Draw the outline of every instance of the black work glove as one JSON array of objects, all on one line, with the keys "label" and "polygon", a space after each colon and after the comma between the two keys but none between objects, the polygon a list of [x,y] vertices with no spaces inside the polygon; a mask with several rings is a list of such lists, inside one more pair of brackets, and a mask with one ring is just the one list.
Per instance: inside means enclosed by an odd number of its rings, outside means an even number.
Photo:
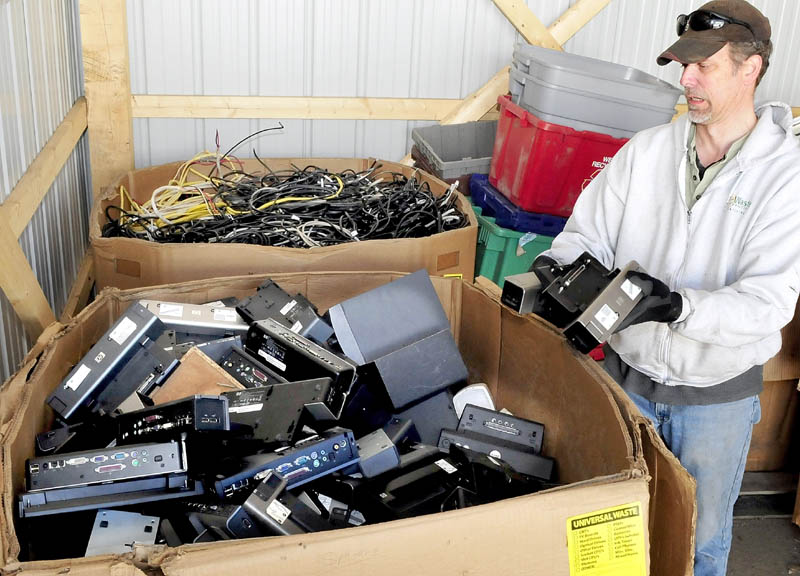
[{"label": "black work glove", "polygon": [[553,259],[544,255],[538,255],[528,270],[530,272],[534,272],[541,283],[543,288],[545,288],[551,284],[557,276],[560,276],[563,272],[563,268]]},{"label": "black work glove", "polygon": [[676,292],[670,291],[669,287],[661,281],[643,272],[631,271],[627,275],[627,279],[640,288],[643,293],[643,298],[638,302],[630,313],[614,331],[618,332],[632,325],[647,322],[659,322],[668,323],[673,322],[679,318],[682,311],[683,303],[681,295]]}]

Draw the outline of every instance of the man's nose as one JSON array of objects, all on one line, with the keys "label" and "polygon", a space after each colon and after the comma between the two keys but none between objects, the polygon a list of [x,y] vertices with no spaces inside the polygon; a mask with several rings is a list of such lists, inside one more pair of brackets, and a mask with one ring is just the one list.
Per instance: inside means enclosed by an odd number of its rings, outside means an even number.
[{"label": "man's nose", "polygon": [[695,65],[691,64],[685,66],[680,80],[680,84],[685,87],[691,87],[696,85],[695,69]]}]

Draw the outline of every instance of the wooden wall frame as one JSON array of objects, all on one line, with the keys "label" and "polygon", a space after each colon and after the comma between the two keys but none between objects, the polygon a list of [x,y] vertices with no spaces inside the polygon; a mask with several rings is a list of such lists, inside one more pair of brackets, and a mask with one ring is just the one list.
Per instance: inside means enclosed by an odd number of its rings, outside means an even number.
[{"label": "wooden wall frame", "polygon": [[[339,98],[309,98],[151,95],[131,94],[127,29],[126,0],[80,0],[80,21],[86,97],[78,100],[6,201],[0,205],[0,285],[23,323],[29,340],[34,341],[55,316],[18,242],[19,238],[83,133],[87,130],[90,142],[90,164],[94,198],[120,174],[134,168],[133,137],[133,117],[214,118],[390,119],[401,120],[435,120],[445,124],[463,123],[492,116],[499,96],[507,92],[509,67],[503,68],[483,86],[463,99]],[[529,43],[557,49],[608,5],[611,0],[579,0],[547,28],[521,0],[491,0]],[[65,322],[86,303],[93,279],[91,252],[85,257],[62,317]],[[800,115],[800,108],[793,108],[794,115]]]},{"label": "wooden wall frame", "polygon": [[29,223],[50,188],[87,128],[87,103],[85,98],[79,98],[7,198],[0,206],[0,286],[23,324],[29,344],[34,342],[48,325],[55,321],[55,315],[19,243],[18,239]]}]

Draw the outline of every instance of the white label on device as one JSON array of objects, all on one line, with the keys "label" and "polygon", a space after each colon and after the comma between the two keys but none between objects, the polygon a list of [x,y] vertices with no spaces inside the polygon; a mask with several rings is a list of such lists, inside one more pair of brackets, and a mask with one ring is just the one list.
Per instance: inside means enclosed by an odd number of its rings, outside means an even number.
[{"label": "white label on device", "polygon": [[611,307],[606,304],[604,304],[602,308],[595,314],[595,319],[602,325],[605,330],[610,330],[619,317],[619,316]]},{"label": "white label on device", "polygon": [[237,317],[237,313],[234,309],[226,308],[214,309],[214,320],[219,321],[232,322],[236,322]]},{"label": "white label on device", "polygon": [[256,404],[241,406],[235,406],[229,407],[229,413],[247,413],[260,411],[264,405],[263,403],[256,403]]},{"label": "white label on device", "polygon": [[291,511],[285,506],[277,500],[273,500],[267,507],[266,512],[269,516],[277,522],[282,525],[290,515]]},{"label": "white label on device", "polygon": [[259,348],[258,354],[264,358],[269,363],[277,367],[282,371],[285,372],[287,367],[286,364],[276,359],[265,352]]},{"label": "white label on device", "polygon": [[280,314],[285,315],[295,307],[297,303],[295,300],[291,300],[280,309]]},{"label": "white label on device", "polygon": [[181,318],[183,315],[183,305],[168,303],[161,303],[159,310],[159,314],[163,316]]},{"label": "white label on device", "polygon": [[125,316],[109,335],[109,338],[117,343],[117,344],[122,345],[132,333],[136,330],[137,326],[135,322],[126,317]]},{"label": "white label on device", "polygon": [[444,459],[442,459],[435,462],[436,465],[449,474],[453,474],[453,473],[457,472],[457,469]]},{"label": "white label on device", "polygon": [[641,289],[635,284],[626,279],[621,285],[621,289],[632,301],[641,293]]},{"label": "white label on device", "polygon": [[73,376],[68,379],[64,387],[66,389],[77,390],[91,370],[89,367],[82,363]]},{"label": "white label on device", "polygon": [[303,326],[301,322],[298,321],[294,323],[290,329],[293,333],[298,333],[302,330]]}]

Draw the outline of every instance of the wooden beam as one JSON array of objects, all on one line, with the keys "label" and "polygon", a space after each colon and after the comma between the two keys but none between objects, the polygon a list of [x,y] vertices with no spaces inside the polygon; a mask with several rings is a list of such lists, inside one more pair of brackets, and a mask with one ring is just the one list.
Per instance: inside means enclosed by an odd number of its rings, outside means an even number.
[{"label": "wooden beam", "polygon": [[126,13],[126,0],[80,0],[80,20],[86,97],[88,108],[88,127],[93,193],[96,197],[102,189],[110,184],[121,174],[134,168],[133,136]]},{"label": "wooden beam", "polygon": [[494,3],[523,37],[528,43],[556,50],[562,50],[561,45],[552,35],[549,31],[529,8],[525,2],[521,0],[493,0]]},{"label": "wooden beam", "polygon": [[[508,68],[504,68],[485,85],[469,97],[449,114],[448,118],[458,119],[460,123],[478,120],[493,109],[500,95],[507,93],[508,77]],[[557,34],[561,43],[565,42],[575,34],[578,30],[595,16],[611,0],[581,0],[569,9],[548,29],[549,33]],[[499,4],[503,4],[510,11],[513,4],[515,14],[520,14],[526,10],[534,19],[535,17],[524,3],[494,1],[507,17],[511,18]],[[481,111],[474,97],[480,93],[481,102],[486,102],[487,106]],[[528,42],[539,45],[545,46],[534,38]],[[409,163],[411,156],[406,156],[402,162]],[[498,80],[498,76],[505,78],[504,82]]]},{"label": "wooden beam", "polygon": [[[510,67],[505,67],[483,86],[462,101],[447,114],[440,122],[443,125],[475,121],[493,112],[499,95],[506,93],[509,80]],[[405,165],[414,166],[410,152],[399,162]]]},{"label": "wooden beam", "polygon": [[580,0],[565,11],[548,29],[555,41],[562,45],[609,4],[611,0]]},{"label": "wooden beam", "polygon": [[55,321],[55,316],[17,239],[13,234],[9,226],[0,224],[0,286],[25,327],[27,337],[30,343],[34,342],[46,327]]},{"label": "wooden beam", "polygon": [[77,143],[87,127],[87,113],[86,100],[82,97],[76,101],[72,108],[55,132],[0,207],[0,222],[8,223],[15,238],[19,238],[38,208],[43,199],[72,153]]},{"label": "wooden beam", "polygon": [[440,122],[443,124],[455,124],[477,120],[497,104],[498,95],[507,93],[509,81],[510,67],[506,67],[501,70],[483,86],[467,97]]},{"label": "wooden beam", "polygon": [[137,95],[131,97],[132,113],[134,117],[204,118],[263,118],[286,119],[344,119],[351,120],[374,119],[407,120],[441,120],[462,101],[457,99],[354,98],[300,97],[220,96],[167,95]]},{"label": "wooden beam", "polygon": [[93,252],[90,246],[85,254],[63,311],[59,320],[62,323],[66,323],[70,320],[87,305],[91,292],[92,287],[95,281]]}]

